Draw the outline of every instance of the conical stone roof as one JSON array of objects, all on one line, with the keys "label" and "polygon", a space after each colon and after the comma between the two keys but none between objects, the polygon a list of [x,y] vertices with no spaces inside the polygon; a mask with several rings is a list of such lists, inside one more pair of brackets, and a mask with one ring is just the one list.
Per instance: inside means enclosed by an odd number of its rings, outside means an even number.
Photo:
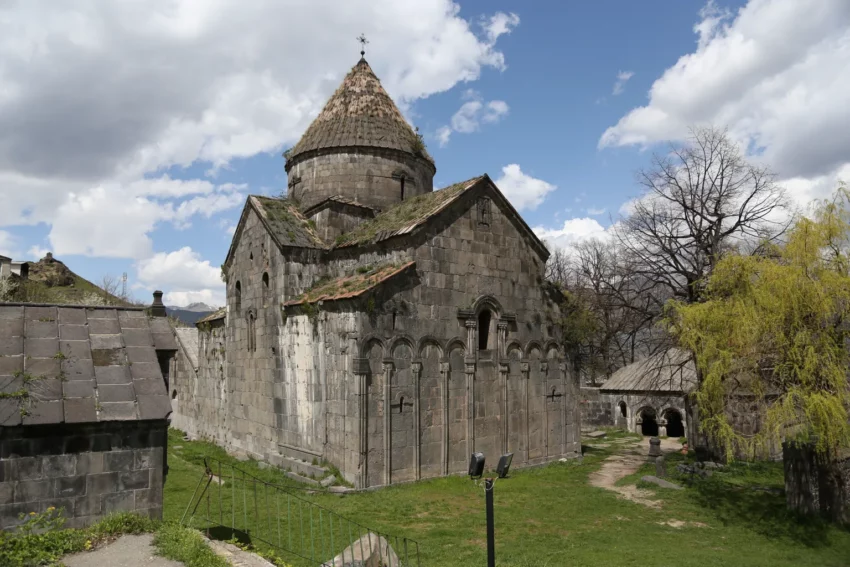
[{"label": "conical stone roof", "polygon": [[287,166],[296,161],[299,155],[316,150],[331,148],[356,146],[384,148],[398,150],[422,157],[433,164],[433,160],[416,134],[385,90],[365,59],[361,58],[348,74],[317,117],[307,129],[300,140],[287,154]]}]

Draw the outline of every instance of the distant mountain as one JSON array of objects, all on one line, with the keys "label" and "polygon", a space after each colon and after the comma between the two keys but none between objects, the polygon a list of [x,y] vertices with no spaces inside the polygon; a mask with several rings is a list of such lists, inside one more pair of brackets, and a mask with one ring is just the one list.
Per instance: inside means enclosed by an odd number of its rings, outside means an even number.
[{"label": "distant mountain", "polygon": [[[166,311],[168,315],[190,326],[194,325],[197,321],[215,311],[215,309],[200,303],[196,303],[185,307],[176,308],[166,307]],[[198,306],[203,306],[209,309],[203,311],[194,309]]]},{"label": "distant mountain", "polygon": [[199,312],[209,313],[216,310],[216,308],[201,302],[196,302],[184,307],[175,307],[175,309],[179,309],[184,311]]}]

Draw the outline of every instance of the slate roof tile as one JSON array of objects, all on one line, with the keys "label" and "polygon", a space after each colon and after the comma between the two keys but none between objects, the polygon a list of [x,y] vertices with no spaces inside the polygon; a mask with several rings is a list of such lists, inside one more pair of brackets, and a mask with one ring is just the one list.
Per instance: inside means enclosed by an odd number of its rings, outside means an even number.
[{"label": "slate roof tile", "polygon": [[418,139],[416,134],[385,90],[365,59],[361,59],[351,70],[294,147],[288,152],[287,159],[292,160],[301,154],[309,151],[335,147],[362,146],[394,149],[417,155],[433,163],[432,159]]},{"label": "slate roof tile", "polygon": [[[0,328],[13,330],[0,335],[0,392],[15,392],[26,389],[26,398],[0,400],[0,425],[29,425],[47,423],[79,423],[116,420],[165,419],[171,410],[154,346],[169,345],[176,349],[176,342],[165,319],[150,319],[142,309],[0,304]],[[145,378],[141,395],[136,394],[133,377]],[[35,379],[25,381],[21,371]],[[167,335],[157,340],[156,335]]]},{"label": "slate roof tile", "polygon": [[333,280],[321,282],[314,286],[298,297],[285,303],[285,306],[292,306],[307,303],[315,303],[319,301],[331,301],[358,297],[393,277],[413,267],[416,263],[412,261],[401,265],[391,264],[376,267],[362,273],[356,272]]},{"label": "slate roof tile", "polygon": [[697,379],[694,365],[687,353],[679,349],[671,349],[666,352],[643,359],[617,370],[601,387],[601,391],[665,392],[674,393],[689,393],[695,388]]},{"label": "slate roof tile", "polygon": [[353,230],[341,236],[334,245],[338,248],[361,245],[385,240],[394,236],[408,233],[423,225],[432,217],[442,211],[467,191],[474,187],[485,176],[480,176],[454,184],[443,189],[423,194],[403,201],[379,214],[373,219],[361,224]]},{"label": "slate roof tile", "polygon": [[289,247],[314,248],[326,248],[325,242],[318,236],[313,227],[313,223],[306,218],[290,200],[251,195],[248,199],[272,235],[280,246]]}]

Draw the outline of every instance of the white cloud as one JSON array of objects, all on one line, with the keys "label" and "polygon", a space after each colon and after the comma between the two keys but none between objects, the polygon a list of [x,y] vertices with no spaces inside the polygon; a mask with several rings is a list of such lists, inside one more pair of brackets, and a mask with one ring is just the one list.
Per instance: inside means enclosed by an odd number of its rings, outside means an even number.
[{"label": "white cloud", "polygon": [[447,145],[452,132],[463,133],[470,133],[478,131],[482,123],[496,123],[509,113],[509,105],[503,100],[492,100],[485,103],[479,93],[472,89],[468,89],[462,95],[462,99],[467,100],[453,116],[450,121],[450,126],[441,126],[435,134],[441,148]]},{"label": "white cloud", "polygon": [[[183,182],[166,178],[140,180],[124,185],[108,183],[77,193],[70,193],[58,209],[59,213],[53,222],[48,238],[53,252],[60,255],[75,254],[106,257],[119,257],[139,259],[150,256],[152,249],[150,234],[160,222],[171,222],[176,228],[187,228],[195,216],[210,217],[214,214],[240,205],[245,197],[231,185],[218,192],[210,183],[194,181]],[[164,199],[156,197],[177,195],[193,196],[186,200]]]},{"label": "white cloud", "polygon": [[548,243],[551,248],[561,248],[568,249],[573,245],[583,240],[594,238],[606,239],[609,235],[605,228],[597,221],[591,218],[586,217],[584,218],[576,218],[570,219],[564,222],[561,228],[551,229],[539,226],[532,229],[540,239]]},{"label": "white cloud", "polygon": [[45,257],[45,255],[51,250],[35,245],[29,248],[27,253],[29,259],[37,261]]},{"label": "white cloud", "polygon": [[729,129],[730,135],[748,149],[752,157],[766,162],[784,179],[795,180],[789,185],[797,199],[830,190],[835,186],[820,186],[818,180],[833,179],[850,165],[850,106],[846,102],[850,86],[850,3],[845,0],[752,0],[735,15],[718,9],[711,1],[702,12],[694,30],[698,37],[695,51],[682,57],[652,85],[647,105],[632,110],[601,135],[599,146],[649,145],[660,141],[684,139],[689,125],[711,124]]},{"label": "white cloud", "polygon": [[591,207],[587,209],[586,208],[586,213],[591,216],[597,216],[602,215],[606,212],[606,208],[597,208]]},{"label": "white cloud", "polygon": [[157,253],[150,257],[136,263],[137,278],[140,286],[149,290],[160,289],[167,293],[164,298],[167,305],[187,305],[192,302],[201,301],[214,305],[224,305],[225,286],[220,277],[220,268],[212,266],[209,261],[201,259],[200,255],[189,247],[184,247],[178,250],[167,253]]},{"label": "white cloud", "polygon": [[[364,31],[370,38],[368,59],[390,93],[404,109],[419,99],[477,79],[484,68],[505,69],[504,57],[495,42],[520,22],[514,14],[492,14],[477,26],[459,15],[459,5],[449,0],[151,0],[150,2],[90,3],[83,0],[0,2],[0,226],[45,223],[54,225],[50,236],[57,253],[63,246],[93,255],[138,257],[150,248],[149,233],[160,221],[187,222],[191,215],[209,215],[231,202],[207,180],[176,181],[161,175],[171,166],[208,165],[210,173],[228,167],[232,160],[279,150],[293,144],[358,57],[354,37]],[[89,236],[56,248],[55,239],[73,236],[71,221],[103,225],[102,228],[84,226]],[[482,112],[499,115],[499,105]]]},{"label": "white cloud", "polygon": [[628,81],[628,80],[634,76],[634,72],[630,71],[621,71],[617,74],[617,78],[613,87],[612,94],[614,96],[620,95],[624,91],[625,85]]},{"label": "white cloud", "polygon": [[556,186],[543,180],[532,177],[522,172],[519,164],[510,164],[502,167],[502,175],[494,181],[501,191],[511,202],[517,210],[532,210],[541,204],[547,194],[555,190]]},{"label": "white cloud", "polygon": [[8,231],[0,230],[0,255],[6,256],[15,260],[19,259],[20,255],[18,238]]},{"label": "white cloud", "polygon": [[520,22],[519,16],[514,13],[507,14],[499,12],[490,17],[483,25],[490,43],[495,43],[499,36],[510,33]]},{"label": "white cloud", "polygon": [[447,126],[443,126],[438,129],[436,133],[436,137],[441,148],[448,144],[452,131],[451,127]]}]

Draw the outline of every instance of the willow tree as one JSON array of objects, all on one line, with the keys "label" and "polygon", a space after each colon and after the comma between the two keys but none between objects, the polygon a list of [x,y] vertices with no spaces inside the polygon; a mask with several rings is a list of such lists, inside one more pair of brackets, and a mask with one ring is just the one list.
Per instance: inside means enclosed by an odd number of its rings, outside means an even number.
[{"label": "willow tree", "polygon": [[[841,448],[850,446],[848,371],[850,364],[848,337],[850,333],[850,192],[843,184],[831,199],[816,203],[809,217],[800,217],[794,224],[784,245],[773,246],[758,256],[730,255],[719,261],[708,280],[702,303],[673,302],[669,305],[666,322],[681,345],[695,354],[701,384],[695,394],[702,432],[729,456],[736,453],[756,454],[778,438],[815,443],[816,452],[828,462],[833,461]],[[735,427],[728,410],[744,399],[752,402],[760,416],[758,431],[746,433]]]}]

